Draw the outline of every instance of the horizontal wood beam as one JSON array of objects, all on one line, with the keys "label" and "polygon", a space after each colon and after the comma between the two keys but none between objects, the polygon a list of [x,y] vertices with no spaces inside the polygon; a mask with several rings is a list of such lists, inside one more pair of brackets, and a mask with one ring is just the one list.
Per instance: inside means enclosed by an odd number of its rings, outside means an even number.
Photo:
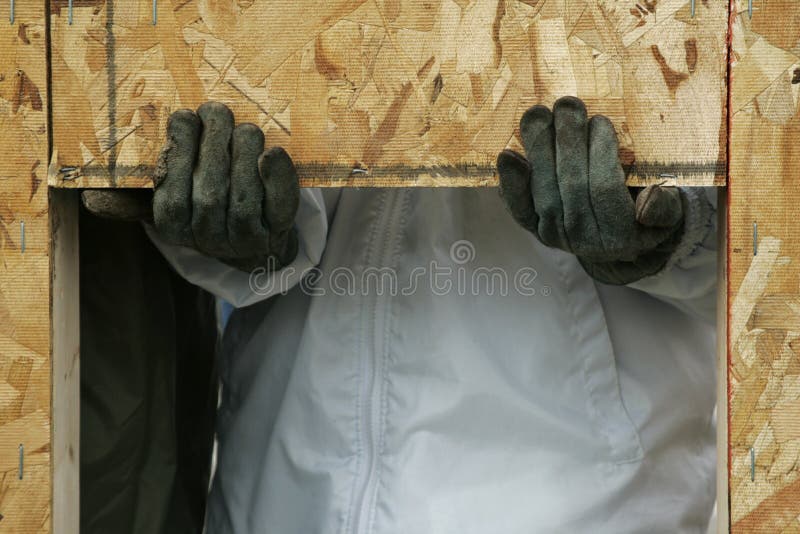
[{"label": "horizontal wood beam", "polygon": [[583,0],[534,2],[426,0],[367,1],[363,0],[260,0],[243,7],[231,2],[158,2],[156,25],[150,0],[75,3],[70,24],[66,6],[60,1],[52,11],[53,128],[58,170],[50,184],[57,187],[149,187],[156,158],[163,144],[167,117],[178,108],[195,108],[208,99],[224,102],[234,110],[237,120],[255,123],[265,131],[268,144],[285,146],[298,164],[304,186],[496,186],[495,157],[504,148],[522,149],[517,124],[525,109],[535,104],[552,105],[559,96],[576,95],[586,102],[591,113],[608,115],[618,130],[622,157],[631,185],[658,183],[689,185],[724,185],[726,164],[727,36],[728,6],[724,1],[698,2],[693,17],[690,1]]}]

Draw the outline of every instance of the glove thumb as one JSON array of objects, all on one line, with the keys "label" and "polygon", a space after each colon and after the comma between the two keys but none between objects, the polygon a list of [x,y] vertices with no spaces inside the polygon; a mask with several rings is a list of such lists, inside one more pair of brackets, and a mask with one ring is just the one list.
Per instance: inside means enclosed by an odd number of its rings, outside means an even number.
[{"label": "glove thumb", "polygon": [[279,147],[273,147],[262,154],[259,159],[259,171],[265,191],[265,200],[264,204],[265,216],[271,232],[286,232],[293,226],[299,204],[300,194],[299,182],[297,172],[292,160],[286,151]]},{"label": "glove thumb", "polygon": [[671,228],[676,226],[682,221],[684,216],[680,190],[675,187],[663,187],[659,185],[652,185],[647,187],[637,195],[635,208],[636,220],[642,225],[655,228]]},{"label": "glove thumb", "polygon": [[499,192],[507,208],[517,223],[538,237],[538,230],[539,218],[535,211],[532,194],[531,179],[531,169],[527,160],[521,155],[511,150],[502,150],[497,159],[497,168],[499,176]]},{"label": "glove thumb", "polygon": [[153,192],[146,190],[126,190],[104,189],[102,190],[84,190],[81,195],[82,203],[89,212],[101,218],[125,221],[139,221],[153,223],[152,203],[153,199]]}]

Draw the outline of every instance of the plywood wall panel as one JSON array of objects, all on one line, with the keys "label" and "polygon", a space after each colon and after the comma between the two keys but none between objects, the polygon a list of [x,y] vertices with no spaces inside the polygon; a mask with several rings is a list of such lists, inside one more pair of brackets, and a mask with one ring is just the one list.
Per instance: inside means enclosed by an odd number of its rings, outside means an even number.
[{"label": "plywood wall panel", "polygon": [[731,532],[737,533],[779,533],[800,532],[800,409],[800,236],[797,207],[800,203],[800,40],[800,3],[786,0],[755,1],[751,20],[746,0],[738,2],[732,38],[731,150],[729,200],[729,385],[729,475]]},{"label": "plywood wall panel", "polygon": [[[47,193],[47,89],[45,7],[44,2],[17,2],[12,25],[7,4],[2,6],[0,24],[0,516],[0,533],[47,533],[51,527],[51,450],[50,283],[50,248]],[[23,471],[20,479],[20,445],[23,453]]]},{"label": "plywood wall panel", "polygon": [[223,2],[207,0],[159,0],[155,25],[152,0],[76,2],[70,26],[65,1],[52,1],[54,141],[61,170],[52,184],[64,187],[147,187],[170,112],[180,108],[195,108],[206,99],[229,103],[239,120],[253,122],[265,130],[269,144],[285,146],[297,161],[304,185],[494,185],[495,155],[505,147],[519,148],[517,120],[527,107],[537,103],[549,104],[569,93],[585,99],[592,113],[606,113],[616,124],[622,145],[621,155],[632,182],[661,181],[710,185],[724,184],[726,137],[726,63],[727,1],[698,0],[696,17],[691,17],[690,0],[369,0],[320,0]]}]

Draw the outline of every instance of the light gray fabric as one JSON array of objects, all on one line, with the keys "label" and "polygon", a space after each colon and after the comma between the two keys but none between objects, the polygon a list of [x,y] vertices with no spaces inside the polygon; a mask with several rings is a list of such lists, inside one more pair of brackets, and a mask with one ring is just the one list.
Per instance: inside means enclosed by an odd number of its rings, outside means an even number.
[{"label": "light gray fabric", "polygon": [[[712,415],[715,400],[714,325],[696,318],[713,308],[716,252],[704,243],[692,244],[654,284],[658,299],[639,289],[598,285],[584,272],[573,255],[545,247],[509,217],[495,189],[347,189],[336,195],[304,191],[298,225],[302,251],[296,267],[309,278],[282,295],[262,278],[255,296],[231,268],[185,249],[158,245],[179,271],[190,280],[241,305],[264,301],[235,312],[228,325],[222,356],[223,397],[218,421],[219,443],[218,469],[209,501],[208,533],[408,534],[704,532],[714,497],[715,449]],[[307,266],[320,256],[318,271]]]},{"label": "light gray fabric", "polygon": [[193,248],[170,245],[161,240],[152,226],[144,225],[148,235],[177,271],[193,283],[209,291],[235,306],[240,307],[251,305],[283,290],[287,290],[297,284],[305,274],[320,262],[325,246],[329,223],[326,213],[326,205],[321,190],[303,189],[300,194],[300,202],[295,224],[298,233],[299,249],[295,260],[279,273],[272,273],[268,266],[247,273],[232,267],[216,259],[204,255]]}]

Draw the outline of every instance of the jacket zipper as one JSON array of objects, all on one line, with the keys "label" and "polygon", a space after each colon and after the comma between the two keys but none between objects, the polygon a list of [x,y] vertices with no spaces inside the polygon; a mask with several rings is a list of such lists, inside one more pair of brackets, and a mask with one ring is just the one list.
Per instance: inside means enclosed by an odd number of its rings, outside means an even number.
[{"label": "jacket zipper", "polygon": [[[383,364],[386,323],[389,319],[389,308],[392,295],[381,295],[378,290],[380,277],[375,286],[375,294],[372,298],[371,317],[365,318],[372,327],[366,330],[367,348],[364,360],[364,385],[362,389],[363,404],[360,416],[362,424],[363,465],[367,468],[360,471],[354,508],[351,520],[353,534],[366,534],[369,530],[376,491],[379,450],[381,446],[381,415],[383,394],[381,381],[384,371]],[[383,241],[378,244],[380,252],[377,263],[372,263],[369,257],[365,267],[391,267],[392,258],[399,219],[402,191],[384,191],[387,201],[376,234],[382,235]],[[367,286],[362,290],[373,290]]]}]

